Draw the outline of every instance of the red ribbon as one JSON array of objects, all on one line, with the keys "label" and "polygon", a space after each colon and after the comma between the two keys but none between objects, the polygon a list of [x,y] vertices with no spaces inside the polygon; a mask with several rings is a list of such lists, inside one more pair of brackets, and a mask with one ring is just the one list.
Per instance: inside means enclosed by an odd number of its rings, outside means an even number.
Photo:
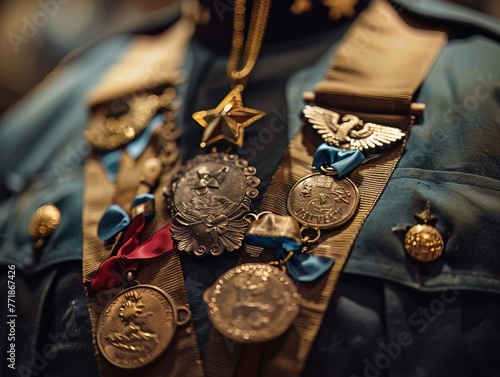
[{"label": "red ribbon", "polygon": [[134,218],[120,241],[121,245],[117,253],[109,258],[100,265],[94,277],[90,280],[84,279],[83,283],[91,293],[107,288],[122,285],[123,281],[124,272],[137,269],[137,263],[142,260],[153,258],[173,250],[174,246],[170,231],[171,225],[167,226],[156,233],[142,244],[140,244],[140,236],[145,226],[145,220],[144,215],[140,214]]}]

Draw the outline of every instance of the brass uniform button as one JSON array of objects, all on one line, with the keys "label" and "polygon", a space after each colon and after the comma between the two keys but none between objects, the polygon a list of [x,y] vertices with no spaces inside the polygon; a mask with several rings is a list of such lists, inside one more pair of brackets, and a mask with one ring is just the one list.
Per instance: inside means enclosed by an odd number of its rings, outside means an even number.
[{"label": "brass uniform button", "polygon": [[425,262],[434,261],[442,255],[444,248],[444,242],[442,237],[436,228],[426,224],[421,224],[413,226],[409,229],[405,236],[404,242],[404,246],[409,255],[414,259],[418,261]]},{"label": "brass uniform button", "polygon": [[46,239],[57,229],[60,224],[61,220],[61,214],[59,210],[55,205],[51,204],[40,206],[37,210],[32,216],[29,228],[29,234],[34,242],[33,246],[35,250],[41,247]]},{"label": "brass uniform button", "polygon": [[163,171],[164,167],[160,159],[156,157],[146,159],[142,165],[140,174],[139,179],[139,186],[136,194],[140,194],[153,192],[156,187],[158,180],[160,176]]}]

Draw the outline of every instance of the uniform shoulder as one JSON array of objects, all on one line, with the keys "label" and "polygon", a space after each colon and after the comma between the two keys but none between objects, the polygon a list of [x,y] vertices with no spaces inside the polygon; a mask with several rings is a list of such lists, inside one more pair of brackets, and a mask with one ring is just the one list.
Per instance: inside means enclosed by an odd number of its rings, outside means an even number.
[{"label": "uniform shoulder", "polygon": [[449,34],[451,38],[464,38],[474,35],[483,35],[496,41],[500,42],[500,23],[498,19],[489,15],[448,1],[436,0],[391,0],[392,5],[398,10],[407,21],[411,23],[433,25],[437,25],[439,29],[443,29]]}]

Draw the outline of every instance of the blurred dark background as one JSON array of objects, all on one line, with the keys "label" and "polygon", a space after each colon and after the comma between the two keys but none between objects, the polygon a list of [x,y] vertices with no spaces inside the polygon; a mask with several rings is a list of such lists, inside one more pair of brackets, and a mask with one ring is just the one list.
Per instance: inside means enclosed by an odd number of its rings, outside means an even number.
[{"label": "blurred dark background", "polygon": [[65,56],[77,48],[89,44],[103,36],[119,30],[127,30],[133,24],[153,13],[177,1],[175,0],[0,0],[0,114],[13,104],[44,79]]},{"label": "blurred dark background", "polygon": [[[104,35],[111,34],[117,30],[127,30],[127,25],[131,25],[150,15],[176,2],[176,0],[0,0],[0,33],[1,37],[0,48],[0,114],[21,98],[44,78],[65,56],[76,48],[91,43]],[[455,0],[453,1],[500,18],[500,0]]]}]

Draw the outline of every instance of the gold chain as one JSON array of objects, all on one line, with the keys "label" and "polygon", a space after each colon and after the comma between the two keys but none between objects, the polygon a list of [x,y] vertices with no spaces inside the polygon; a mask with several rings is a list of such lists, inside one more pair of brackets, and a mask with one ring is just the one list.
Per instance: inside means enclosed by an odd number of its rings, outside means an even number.
[{"label": "gold chain", "polygon": [[233,82],[233,88],[237,85],[247,86],[248,76],[254,67],[262,44],[271,5],[271,0],[256,0],[253,6],[248,36],[245,44],[244,59],[244,63],[242,68],[238,70],[238,66],[240,62],[245,38],[245,22],[246,0],[236,0],[234,10],[233,32],[232,47],[227,66],[227,73]]},{"label": "gold chain", "polygon": [[[248,81],[248,77],[255,65],[262,43],[271,5],[271,0],[255,0],[253,5],[248,35],[245,43],[245,24],[246,0],[235,0],[234,13],[232,46],[227,66],[227,73],[232,82],[230,92],[214,109],[197,111],[191,116],[205,129],[200,143],[202,147],[222,141],[237,145],[241,147],[244,142],[244,129],[263,117],[265,112],[255,109],[244,107],[242,99],[242,93]],[[243,45],[245,45],[243,58],[242,60]]]}]

